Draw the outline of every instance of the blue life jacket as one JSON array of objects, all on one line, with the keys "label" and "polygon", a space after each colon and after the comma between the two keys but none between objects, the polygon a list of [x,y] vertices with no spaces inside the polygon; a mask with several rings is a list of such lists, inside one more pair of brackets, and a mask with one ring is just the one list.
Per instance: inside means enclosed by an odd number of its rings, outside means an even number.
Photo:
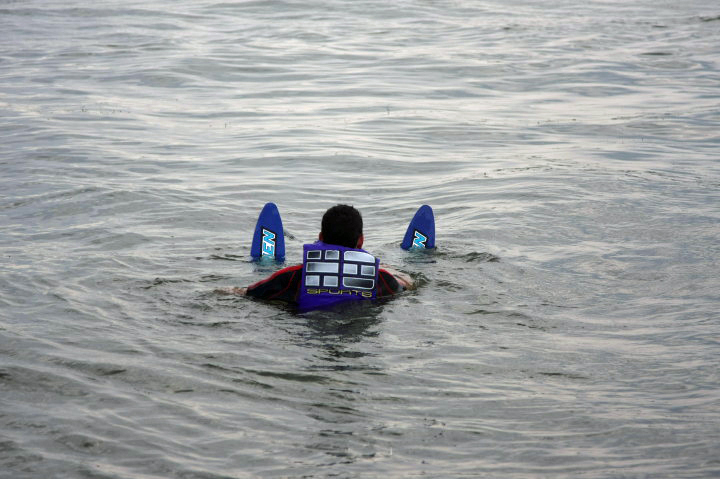
[{"label": "blue life jacket", "polygon": [[299,309],[304,311],[326,307],[347,301],[369,300],[377,297],[379,270],[379,260],[364,250],[328,244],[319,241],[312,244],[304,244],[303,249],[303,260],[302,275],[298,303]]}]

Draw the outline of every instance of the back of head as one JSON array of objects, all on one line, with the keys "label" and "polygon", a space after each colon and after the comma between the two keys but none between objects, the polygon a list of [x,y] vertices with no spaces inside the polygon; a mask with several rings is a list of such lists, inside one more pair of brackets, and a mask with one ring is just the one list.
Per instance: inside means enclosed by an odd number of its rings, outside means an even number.
[{"label": "back of head", "polygon": [[363,223],[361,215],[354,207],[346,205],[336,205],[326,211],[322,219],[321,230],[323,237],[325,243],[343,246],[353,248],[357,246],[359,238],[363,235]]}]

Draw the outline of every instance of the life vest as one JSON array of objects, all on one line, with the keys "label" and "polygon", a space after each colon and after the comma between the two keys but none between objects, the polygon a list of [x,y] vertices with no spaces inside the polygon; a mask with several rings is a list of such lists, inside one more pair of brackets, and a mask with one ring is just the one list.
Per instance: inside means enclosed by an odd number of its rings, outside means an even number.
[{"label": "life vest", "polygon": [[326,307],[347,301],[358,301],[375,299],[377,294],[379,271],[379,260],[364,250],[328,244],[319,241],[312,244],[304,244],[303,249],[303,260],[302,275],[298,303],[299,309],[304,311]]}]

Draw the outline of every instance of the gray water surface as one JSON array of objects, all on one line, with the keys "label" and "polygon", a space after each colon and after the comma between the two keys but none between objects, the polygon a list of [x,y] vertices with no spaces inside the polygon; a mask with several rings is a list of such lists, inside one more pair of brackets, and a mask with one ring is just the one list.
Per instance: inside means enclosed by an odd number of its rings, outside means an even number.
[{"label": "gray water surface", "polygon": [[[243,478],[298,477],[720,478],[719,274],[720,242],[720,7],[709,1],[363,1],[73,1],[0,1],[0,478]],[[299,262],[302,243],[315,240],[323,211],[339,202],[354,204],[364,214],[366,248],[417,279],[420,288],[391,301],[337,313],[298,314],[288,308],[215,293],[216,289],[251,284],[283,266],[251,263],[248,244],[257,214],[266,201],[276,201],[285,221],[289,265]],[[439,248],[433,254],[409,254],[397,248],[414,209],[426,202],[436,210]]]}]

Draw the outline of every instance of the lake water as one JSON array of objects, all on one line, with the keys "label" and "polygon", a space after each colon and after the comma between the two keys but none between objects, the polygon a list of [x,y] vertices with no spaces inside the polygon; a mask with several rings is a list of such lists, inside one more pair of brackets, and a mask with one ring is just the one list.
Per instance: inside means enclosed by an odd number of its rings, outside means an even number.
[{"label": "lake water", "polygon": [[[258,1],[184,0],[110,1],[0,0],[0,478],[355,478],[398,477],[467,478],[720,478],[720,6],[713,1],[541,0]],[[262,205],[276,201],[285,221],[289,265],[300,261],[301,245],[316,238],[322,213],[337,202],[356,205],[365,217],[366,249],[418,279],[420,288],[391,301],[340,313],[298,314],[285,307],[216,294],[215,289],[251,284],[281,267],[248,261],[250,235]],[[426,202],[436,210],[439,249],[432,254],[407,254],[397,247],[415,209]]]}]

